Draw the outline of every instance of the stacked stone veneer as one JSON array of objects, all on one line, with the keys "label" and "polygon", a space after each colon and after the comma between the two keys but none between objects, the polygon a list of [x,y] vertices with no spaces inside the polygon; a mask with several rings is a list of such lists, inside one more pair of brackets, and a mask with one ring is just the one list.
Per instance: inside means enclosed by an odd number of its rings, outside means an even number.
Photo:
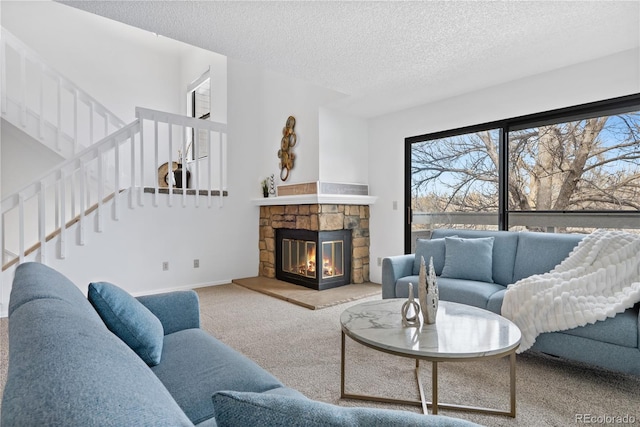
[{"label": "stacked stone veneer", "polygon": [[290,205],[260,206],[260,213],[259,248],[260,252],[259,275],[264,277],[275,278],[275,229],[282,228],[318,231],[331,231],[347,229],[352,230],[352,238],[351,283],[358,283],[369,282],[369,248],[370,244],[369,225],[369,206],[356,205],[312,204],[310,205]]}]

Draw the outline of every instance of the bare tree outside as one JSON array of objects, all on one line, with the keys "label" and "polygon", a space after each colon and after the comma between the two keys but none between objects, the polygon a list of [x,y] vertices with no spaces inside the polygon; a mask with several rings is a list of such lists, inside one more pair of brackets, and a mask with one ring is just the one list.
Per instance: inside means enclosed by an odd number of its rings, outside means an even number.
[{"label": "bare tree outside", "polygon": [[[640,112],[591,118],[512,131],[508,136],[508,211],[517,211],[640,211]],[[499,129],[495,129],[412,144],[412,207],[415,212],[443,212],[498,213]]]}]

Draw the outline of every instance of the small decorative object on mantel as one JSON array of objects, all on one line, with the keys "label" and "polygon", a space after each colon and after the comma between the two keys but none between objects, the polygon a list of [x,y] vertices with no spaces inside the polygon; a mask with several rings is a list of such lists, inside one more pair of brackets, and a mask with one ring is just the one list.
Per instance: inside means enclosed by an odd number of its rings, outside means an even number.
[{"label": "small decorative object on mantel", "polygon": [[280,162],[279,166],[281,170],[280,175],[280,180],[285,181],[289,178],[290,171],[294,166],[295,155],[292,151],[292,148],[297,144],[297,137],[294,131],[296,121],[293,116],[289,116],[283,129],[283,136],[281,140],[281,147],[278,151],[278,157],[280,158]]},{"label": "small decorative object on mantel", "polygon": [[408,300],[403,303],[401,311],[402,315],[402,320],[403,326],[407,327],[411,327],[420,326],[420,306],[416,300],[414,299],[413,284],[409,282],[409,291]]},{"label": "small decorative object on mantel", "polygon": [[271,174],[270,178],[269,176],[269,184],[268,182],[269,189],[269,193],[270,197],[276,195],[275,183],[274,174]]},{"label": "small decorative object on mantel", "polygon": [[269,178],[266,178],[261,181],[261,186],[264,198],[268,198],[269,196],[269,182],[268,184]]}]

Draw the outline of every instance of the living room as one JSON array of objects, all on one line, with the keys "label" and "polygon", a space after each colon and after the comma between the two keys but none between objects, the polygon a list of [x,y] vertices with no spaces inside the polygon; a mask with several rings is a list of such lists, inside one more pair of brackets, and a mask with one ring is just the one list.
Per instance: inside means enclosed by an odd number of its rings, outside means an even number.
[{"label": "living room", "polygon": [[[287,183],[342,182],[366,184],[375,200],[370,207],[370,281],[380,284],[383,273],[377,259],[404,253],[404,139],[412,136],[628,95],[640,92],[640,48],[626,36],[607,28],[608,43],[589,58],[568,59],[558,68],[536,69],[533,59],[530,72],[509,78],[488,78],[478,87],[465,74],[454,75],[455,82],[441,80],[434,85],[457,87],[419,102],[383,112],[366,112],[364,97],[349,112],[349,95],[246,61],[186,45],[170,48],[157,46],[174,42],[146,30],[141,30],[55,2],[2,2],[2,25],[49,59],[54,67],[84,87],[127,122],[133,120],[136,105],[181,114],[186,112],[185,87],[209,68],[215,84],[211,118],[228,125],[229,151],[227,167],[228,195],[210,207],[194,207],[192,202],[170,208],[162,197],[156,208],[151,195],[145,195],[144,207],[124,208],[119,222],[109,222],[102,233],[89,232],[85,245],[70,244],[65,259],[59,259],[54,244],[49,249],[48,263],[79,284],[103,279],[121,285],[134,295],[226,284],[237,278],[257,276],[259,261],[258,199],[262,198],[260,180],[279,172],[277,154],[284,124],[290,114],[297,118],[296,164]],[[4,173],[19,164],[24,181],[36,178],[47,165],[30,166],[21,157],[6,155],[3,132],[3,194],[28,183],[13,181],[16,188],[5,189]],[[6,316],[14,269],[7,269],[0,278],[0,315]],[[459,68],[475,69],[479,54],[461,60]],[[540,44],[541,55],[557,44],[549,42]],[[193,260],[199,259],[199,267],[194,269]],[[511,59],[503,59],[506,68]]]}]

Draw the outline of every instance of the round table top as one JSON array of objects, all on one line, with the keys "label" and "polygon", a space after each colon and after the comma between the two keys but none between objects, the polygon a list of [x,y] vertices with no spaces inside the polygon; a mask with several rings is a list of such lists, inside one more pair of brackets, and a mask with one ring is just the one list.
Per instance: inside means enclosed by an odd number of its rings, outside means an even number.
[{"label": "round table top", "polygon": [[358,342],[390,353],[426,359],[465,359],[508,354],[515,351],[520,343],[521,333],[518,327],[506,318],[489,311],[472,306],[440,300],[435,324],[423,324],[418,327],[405,327],[402,323],[401,308],[406,299],[385,299],[362,303],[350,307],[343,312],[340,319],[344,333]]}]

